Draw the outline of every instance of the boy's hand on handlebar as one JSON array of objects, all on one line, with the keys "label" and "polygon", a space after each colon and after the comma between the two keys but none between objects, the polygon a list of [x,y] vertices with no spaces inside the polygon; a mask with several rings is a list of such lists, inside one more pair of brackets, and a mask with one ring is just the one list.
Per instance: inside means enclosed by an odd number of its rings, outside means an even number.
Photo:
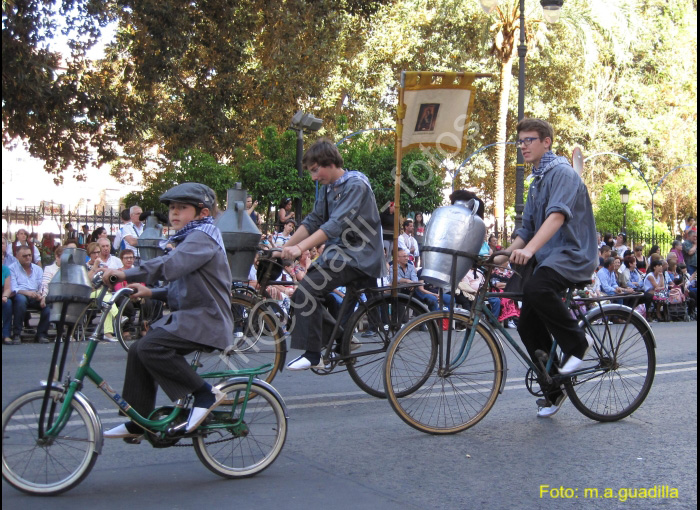
[{"label": "boy's hand on handlebar", "polygon": [[282,259],[294,260],[300,257],[302,252],[298,245],[294,245],[290,246],[285,245],[282,250],[281,255]]},{"label": "boy's hand on handlebar", "polygon": [[152,297],[152,290],[146,286],[138,283],[133,283],[126,286],[134,291],[129,297],[134,300],[141,298],[148,298]]},{"label": "boy's hand on handlebar", "polygon": [[510,258],[510,262],[514,264],[523,265],[527,264],[527,262],[535,255],[531,251],[526,248],[517,249],[512,251]]}]

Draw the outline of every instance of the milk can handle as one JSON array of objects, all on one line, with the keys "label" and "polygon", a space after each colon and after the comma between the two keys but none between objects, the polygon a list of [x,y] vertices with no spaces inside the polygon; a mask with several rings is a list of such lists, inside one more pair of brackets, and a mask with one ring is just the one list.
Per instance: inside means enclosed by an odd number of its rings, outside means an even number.
[{"label": "milk can handle", "polygon": [[477,214],[479,207],[479,203],[477,200],[473,199],[469,200],[473,203],[472,208],[472,214],[477,215]]}]

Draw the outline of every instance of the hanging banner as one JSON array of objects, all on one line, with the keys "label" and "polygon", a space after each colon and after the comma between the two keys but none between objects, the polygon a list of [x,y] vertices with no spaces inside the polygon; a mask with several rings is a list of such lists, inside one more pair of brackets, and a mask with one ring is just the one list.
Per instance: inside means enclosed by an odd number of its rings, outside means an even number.
[{"label": "hanging banner", "polygon": [[418,72],[403,72],[402,77],[402,102],[399,106],[399,110],[403,115],[403,124],[401,144],[403,152],[416,148],[436,147],[445,152],[456,153],[462,150],[467,134],[468,121],[473,105],[475,94],[473,83],[475,78],[489,75],[469,73]]}]

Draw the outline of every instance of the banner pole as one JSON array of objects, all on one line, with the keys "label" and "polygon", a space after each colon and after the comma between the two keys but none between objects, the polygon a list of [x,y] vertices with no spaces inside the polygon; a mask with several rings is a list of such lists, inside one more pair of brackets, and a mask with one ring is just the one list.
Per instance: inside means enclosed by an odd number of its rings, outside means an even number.
[{"label": "banner pole", "polygon": [[400,213],[401,166],[402,160],[403,121],[406,111],[404,101],[405,71],[402,71],[400,81],[397,112],[397,125],[395,133],[396,139],[395,145],[396,153],[396,171],[394,201],[394,237],[392,245],[393,274],[392,277],[392,295],[395,296],[397,292],[396,288],[398,280],[398,237]]}]

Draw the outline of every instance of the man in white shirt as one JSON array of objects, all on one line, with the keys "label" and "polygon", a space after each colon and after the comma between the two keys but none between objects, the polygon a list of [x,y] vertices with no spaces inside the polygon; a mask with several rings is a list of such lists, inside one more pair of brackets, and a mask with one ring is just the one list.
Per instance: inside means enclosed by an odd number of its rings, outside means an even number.
[{"label": "man in white shirt", "polygon": [[111,248],[111,244],[108,238],[100,238],[97,242],[100,249],[100,253],[98,257],[97,262],[100,267],[105,267],[111,269],[121,269],[123,266],[121,259],[110,254]]},{"label": "man in white shirt", "polygon": [[131,221],[124,225],[121,230],[123,240],[125,244],[125,248],[130,248],[135,252],[135,256],[139,259],[138,244],[138,239],[144,231],[144,225],[140,220],[140,216],[143,212],[140,206],[137,205],[130,207],[129,212]]},{"label": "man in white shirt", "polygon": [[416,240],[413,235],[414,226],[412,220],[409,219],[404,221],[403,226],[404,232],[398,237],[398,248],[406,251],[409,255],[409,261],[414,262],[419,258],[419,248]]},{"label": "man in white shirt", "polygon": [[28,308],[40,310],[41,315],[37,331],[36,341],[40,343],[49,343],[50,341],[47,335],[49,327],[50,311],[41,295],[43,271],[40,267],[32,262],[33,255],[31,249],[27,246],[21,246],[17,251],[17,262],[11,266],[11,281],[12,289],[16,294],[13,300],[13,337],[12,344],[16,345],[21,343],[21,336],[25,314]]}]

